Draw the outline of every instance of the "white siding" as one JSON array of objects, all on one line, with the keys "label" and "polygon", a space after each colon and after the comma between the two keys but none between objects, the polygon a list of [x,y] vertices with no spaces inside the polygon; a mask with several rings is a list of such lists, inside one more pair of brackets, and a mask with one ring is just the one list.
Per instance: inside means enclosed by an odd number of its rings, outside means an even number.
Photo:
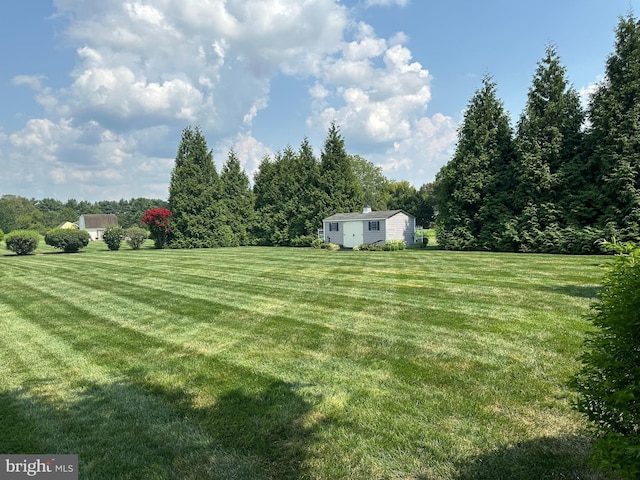
[{"label": "white siding", "polygon": [[387,219],[386,228],[386,240],[404,240],[407,245],[414,244],[415,219],[401,212]]},{"label": "white siding", "polygon": [[[364,243],[369,244],[377,244],[382,245],[386,239],[385,236],[386,220],[381,219],[379,220],[363,220],[364,238]],[[370,222],[379,222],[380,230],[370,230],[369,227]]]},{"label": "white siding", "polygon": [[[340,245],[343,245],[343,240],[344,222],[324,222],[324,228],[325,242],[329,242]],[[334,230],[330,231],[330,224],[334,224],[338,223],[338,231]]]}]

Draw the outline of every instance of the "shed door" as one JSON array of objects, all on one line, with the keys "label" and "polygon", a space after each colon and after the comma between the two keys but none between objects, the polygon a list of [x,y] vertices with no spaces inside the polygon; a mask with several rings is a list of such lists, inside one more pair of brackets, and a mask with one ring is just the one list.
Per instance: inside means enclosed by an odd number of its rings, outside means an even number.
[{"label": "shed door", "polygon": [[359,221],[355,222],[345,222],[343,230],[343,245],[348,248],[352,248],[363,243],[363,237],[364,231],[362,222]]}]

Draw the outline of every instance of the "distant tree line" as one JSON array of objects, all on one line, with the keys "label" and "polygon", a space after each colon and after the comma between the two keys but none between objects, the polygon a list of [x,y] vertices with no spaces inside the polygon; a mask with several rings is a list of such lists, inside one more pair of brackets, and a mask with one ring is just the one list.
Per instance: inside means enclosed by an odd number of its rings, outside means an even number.
[{"label": "distant tree line", "polygon": [[556,49],[549,46],[534,75],[525,108],[514,130],[496,92],[496,84],[487,76],[470,102],[459,131],[457,148],[453,158],[437,175],[435,185],[435,201],[438,210],[436,224],[438,243],[444,249],[573,253],[591,253],[600,251],[603,239],[617,238],[623,241],[640,241],[640,23],[631,15],[620,19],[616,32],[615,52],[606,61],[606,75],[592,95],[586,113],[581,107],[579,95],[570,85]]},{"label": "distant tree line", "polygon": [[146,210],[156,207],[167,207],[167,201],[159,199],[133,198],[129,200],[89,202],[71,199],[64,202],[50,198],[39,200],[12,195],[3,195],[0,199],[0,229],[6,233],[17,230],[34,230],[43,234],[65,222],[77,223],[81,214],[117,214],[120,225],[126,228],[133,226],[139,226]]}]

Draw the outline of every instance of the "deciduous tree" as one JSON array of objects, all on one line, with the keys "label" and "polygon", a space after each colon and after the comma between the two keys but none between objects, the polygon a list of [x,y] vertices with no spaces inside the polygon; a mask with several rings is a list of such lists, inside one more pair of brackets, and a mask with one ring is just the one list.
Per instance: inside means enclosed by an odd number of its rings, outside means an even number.
[{"label": "deciduous tree", "polygon": [[172,212],[165,208],[157,207],[146,211],[142,219],[141,223],[148,226],[150,232],[150,236],[154,241],[155,246],[158,250],[166,246],[168,236],[171,231],[171,222]]},{"label": "deciduous tree", "polygon": [[390,181],[383,175],[381,167],[377,166],[359,155],[350,155],[353,172],[360,185],[363,195],[363,203],[370,206],[374,210],[387,210],[390,195],[389,188]]}]

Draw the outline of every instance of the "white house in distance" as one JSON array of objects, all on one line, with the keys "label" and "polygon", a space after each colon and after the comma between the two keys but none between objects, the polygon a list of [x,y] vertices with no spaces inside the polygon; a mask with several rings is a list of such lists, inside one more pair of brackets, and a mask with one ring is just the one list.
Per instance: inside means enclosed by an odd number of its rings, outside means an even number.
[{"label": "white house in distance", "polygon": [[79,217],[78,228],[82,230],[85,230],[89,233],[92,240],[103,240],[103,233],[106,228],[111,225],[118,225],[117,215],[113,214],[84,214]]},{"label": "white house in distance", "polygon": [[416,218],[402,210],[373,211],[367,205],[362,212],[350,213],[338,213],[323,219],[324,241],[341,245],[347,248],[351,248],[363,244],[383,244],[389,240],[404,240],[407,245],[413,244],[416,227]]}]

